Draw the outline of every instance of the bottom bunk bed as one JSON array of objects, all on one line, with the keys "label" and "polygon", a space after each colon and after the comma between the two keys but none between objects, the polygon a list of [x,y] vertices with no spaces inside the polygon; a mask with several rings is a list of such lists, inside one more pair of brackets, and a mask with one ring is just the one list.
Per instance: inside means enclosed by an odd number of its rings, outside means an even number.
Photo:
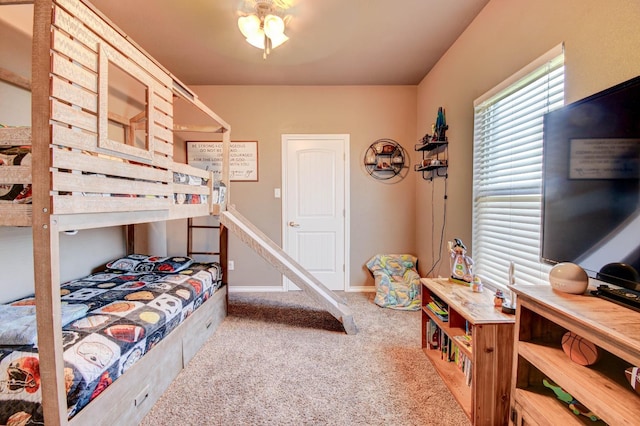
[{"label": "bottom bunk bed", "polygon": [[[140,255],[130,255],[109,263],[105,270],[61,285],[65,386],[69,418],[72,424],[137,424],[172,381],[226,316],[226,288],[222,286],[222,269],[219,263],[197,263],[186,257],[155,257]],[[0,425],[43,424],[39,364],[38,360],[34,297],[27,297],[0,307]]]}]

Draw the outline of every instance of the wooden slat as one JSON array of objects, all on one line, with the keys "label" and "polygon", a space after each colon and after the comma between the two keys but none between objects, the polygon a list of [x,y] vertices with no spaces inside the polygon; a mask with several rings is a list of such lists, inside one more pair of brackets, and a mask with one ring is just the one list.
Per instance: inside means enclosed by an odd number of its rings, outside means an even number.
[{"label": "wooden slat", "polygon": [[53,175],[53,190],[56,191],[115,194],[128,194],[158,196],[172,196],[172,189],[170,185],[138,181],[133,181],[126,179],[120,179],[90,175],[54,172]]},{"label": "wooden slat", "polygon": [[172,102],[167,100],[159,95],[159,94],[154,92],[152,95],[154,96],[155,104],[157,109],[163,113],[172,117],[173,117],[173,106]]},{"label": "wooden slat", "polygon": [[[553,424],[566,426],[577,425],[585,425],[586,418],[575,415],[569,408],[569,407],[556,398],[554,394],[544,393],[542,389],[527,390],[519,389],[515,389],[516,397],[521,406],[519,412],[523,414],[525,422],[522,424],[530,426],[541,424],[547,424],[547,419],[552,420]],[[546,388],[542,388],[547,392],[551,390]]]},{"label": "wooden slat", "polygon": [[34,2],[34,0],[0,0],[0,5],[12,5],[29,4],[33,4]]},{"label": "wooden slat", "polygon": [[209,195],[209,190],[208,186],[203,186],[189,185],[173,183],[173,192],[177,194],[179,193],[184,194],[192,194]]},{"label": "wooden slat", "polygon": [[[166,129],[159,126],[155,126],[154,131],[154,135],[153,135],[156,140],[159,139],[163,141],[164,141],[172,146],[174,138],[173,133],[170,129]],[[173,152],[173,148],[170,153],[172,156]]]},{"label": "wooden slat", "polygon": [[174,163],[170,168],[172,171],[185,174],[199,177],[210,180],[213,179],[213,174],[211,171],[203,170],[187,164],[181,163]]},{"label": "wooden slat", "polygon": [[[150,114],[152,122],[158,124],[163,127],[169,129],[173,129],[173,118],[165,113],[161,111],[156,108]],[[161,98],[158,97],[154,97],[154,102]]]},{"label": "wooden slat", "polygon": [[56,215],[55,218],[58,224],[59,231],[111,227],[169,220],[169,210],[163,207],[161,210],[155,210],[112,212],[104,212],[99,214],[87,213],[80,213],[76,212],[71,215]]},{"label": "wooden slat", "polygon": [[31,89],[31,83],[29,79],[19,75],[7,69],[0,67],[0,80],[24,89],[30,91]]},{"label": "wooden slat", "polygon": [[97,132],[97,117],[91,114],[72,107],[56,100],[52,100],[51,111],[53,120],[93,132]]},{"label": "wooden slat", "polygon": [[54,75],[57,75],[82,87],[95,93],[98,93],[98,76],[90,71],[80,66],[57,54],[52,54],[52,71]]},{"label": "wooden slat", "polygon": [[125,163],[105,158],[91,157],[87,158],[86,154],[56,149],[53,149],[53,167],[64,169],[77,170],[108,175],[134,178],[151,181],[172,182],[172,176],[170,172],[149,167]]},{"label": "wooden slat", "polygon": [[69,83],[54,76],[52,79],[52,96],[58,99],[78,106],[86,110],[96,113],[97,109],[98,98],[97,94],[83,89],[78,86]]},{"label": "wooden slat", "polygon": [[162,157],[158,155],[157,154],[154,158],[154,165],[158,167],[163,167],[161,168],[169,169],[175,164],[172,159],[173,158]]},{"label": "wooden slat", "polygon": [[18,204],[10,202],[4,202],[0,204],[0,226],[31,226],[32,222],[32,205]]},{"label": "wooden slat", "polygon": [[[158,66],[135,46],[127,40],[113,28],[111,24],[102,19],[81,2],[76,0],[58,0],[57,2],[72,15],[76,17],[80,21],[86,24],[86,28],[78,25],[73,25],[69,26],[66,22],[59,25],[62,26],[74,36],[78,35],[83,32],[87,33],[86,29],[89,28],[110,44],[115,47],[145,70],[168,89],[172,84],[172,80],[168,74]],[[87,35],[82,41],[97,52],[98,36],[94,37]],[[59,24],[59,15],[56,10],[55,21],[55,25]]]},{"label": "wooden slat", "polygon": [[205,204],[195,205],[181,205],[173,204],[170,209],[170,219],[174,220],[177,219],[181,219],[193,217],[210,216],[210,206]]},{"label": "wooden slat", "polygon": [[98,66],[97,55],[95,51],[92,51],[82,44],[70,38],[59,30],[53,30],[53,50],[88,68],[94,72],[98,72]]},{"label": "wooden slat", "polygon": [[173,129],[174,131],[181,132],[206,133],[222,133],[225,131],[224,127],[219,126],[201,125],[179,124],[174,124]]},{"label": "wooden slat", "polygon": [[55,145],[91,151],[95,151],[97,144],[97,134],[76,130],[54,123],[52,126],[52,144]]},{"label": "wooden slat", "polygon": [[120,212],[169,209],[170,205],[170,200],[157,198],[138,198],[87,196],[75,196],[61,195],[52,197],[54,214],[94,213],[113,212]]},{"label": "wooden slat", "polygon": [[27,184],[31,183],[32,179],[31,172],[31,166],[3,166],[0,172],[0,184]]},{"label": "wooden slat", "polygon": [[172,144],[160,139],[156,138],[155,137],[154,144],[154,148],[155,152],[161,154],[165,156],[172,157],[173,155],[173,146]]},{"label": "wooden slat", "polygon": [[0,128],[0,146],[28,145],[31,145],[31,127],[8,127],[6,128]]}]

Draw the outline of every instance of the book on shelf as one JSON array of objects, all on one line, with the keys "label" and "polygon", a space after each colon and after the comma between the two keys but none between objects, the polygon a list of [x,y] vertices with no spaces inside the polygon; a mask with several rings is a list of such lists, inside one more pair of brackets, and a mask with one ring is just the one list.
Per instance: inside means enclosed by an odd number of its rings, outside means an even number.
[{"label": "book on shelf", "polygon": [[427,324],[427,334],[426,339],[429,349],[438,349],[440,346],[440,336],[441,330],[433,320],[429,319],[429,321]]},{"label": "book on shelf", "polygon": [[470,359],[468,357],[465,361],[465,367],[463,371],[465,375],[465,381],[467,386],[471,386],[472,380],[472,371],[473,365]]},{"label": "book on shelf", "polygon": [[444,303],[439,301],[433,298],[426,306],[432,312],[440,319],[444,322],[448,322],[448,307]]},{"label": "book on shelf", "polygon": [[471,336],[464,334],[466,335],[462,335],[454,336],[454,339],[458,344],[463,346],[470,351],[472,351],[472,340]]}]

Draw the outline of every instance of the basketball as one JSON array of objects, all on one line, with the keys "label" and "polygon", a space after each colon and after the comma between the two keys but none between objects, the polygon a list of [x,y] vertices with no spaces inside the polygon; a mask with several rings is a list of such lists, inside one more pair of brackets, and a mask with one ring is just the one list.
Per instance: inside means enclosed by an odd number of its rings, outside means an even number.
[{"label": "basketball", "polygon": [[589,341],[572,332],[566,332],[562,338],[562,347],[564,351],[571,360],[576,363],[585,366],[591,365],[597,362],[600,356],[599,348],[596,345]]}]

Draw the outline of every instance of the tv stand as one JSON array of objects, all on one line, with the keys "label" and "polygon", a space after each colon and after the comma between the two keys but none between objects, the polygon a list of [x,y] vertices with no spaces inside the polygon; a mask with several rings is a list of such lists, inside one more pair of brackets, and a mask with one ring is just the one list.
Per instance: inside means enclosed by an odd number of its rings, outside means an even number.
[{"label": "tv stand", "polygon": [[[640,365],[640,313],[591,295],[575,295],[557,292],[546,286],[513,286],[517,296],[517,316],[511,395],[511,425],[556,424],[567,425],[595,424],[585,415],[590,412],[608,424],[615,425],[637,424],[640,417],[640,397],[632,388],[625,377],[625,369]],[[600,347],[601,357],[594,365],[582,366],[570,360],[561,347],[561,338],[569,330]],[[553,391],[544,385],[544,380],[554,382],[589,411],[585,414],[574,414],[569,405],[557,398]]]}]

